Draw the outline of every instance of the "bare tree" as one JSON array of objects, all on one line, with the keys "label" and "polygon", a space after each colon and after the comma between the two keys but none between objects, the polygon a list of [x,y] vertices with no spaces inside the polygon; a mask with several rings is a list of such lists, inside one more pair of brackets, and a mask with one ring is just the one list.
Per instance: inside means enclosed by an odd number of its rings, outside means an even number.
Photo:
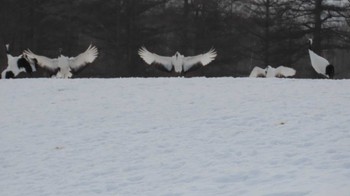
[{"label": "bare tree", "polygon": [[[288,13],[289,5],[288,1],[272,0],[252,0],[246,3],[247,8],[249,14],[247,16],[250,23],[244,26],[245,31],[247,31],[248,35],[252,37],[253,42],[256,42],[250,48],[255,55],[254,55],[257,60],[262,62],[266,66],[272,64],[281,63],[281,60],[278,54],[282,51],[285,50],[286,45],[284,44],[281,45],[280,42],[285,41],[289,37],[283,29],[292,29],[288,27],[294,23],[292,18],[288,18]],[[279,53],[276,53],[277,50]]]},{"label": "bare tree", "polygon": [[[305,28],[305,34],[312,36],[314,41],[313,46],[315,52],[320,53],[323,48],[322,43],[327,40],[337,38],[343,39],[345,34],[347,34],[343,27],[344,27],[346,20],[350,11],[350,3],[343,1],[338,1],[336,2],[324,0],[297,0],[291,9],[301,25]],[[333,48],[332,44],[328,44],[327,48]]]}]

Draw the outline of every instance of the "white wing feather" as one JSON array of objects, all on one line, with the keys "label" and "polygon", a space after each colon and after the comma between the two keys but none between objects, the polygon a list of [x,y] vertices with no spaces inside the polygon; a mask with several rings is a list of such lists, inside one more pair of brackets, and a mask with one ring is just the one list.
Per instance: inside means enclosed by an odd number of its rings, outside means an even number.
[{"label": "white wing feather", "polygon": [[260,76],[266,77],[266,73],[265,69],[263,69],[259,67],[255,66],[251,72],[249,76],[250,77],[262,77]]},{"label": "white wing feather", "polygon": [[75,57],[73,57],[68,60],[69,62],[69,67],[73,70],[77,70],[89,63],[91,63],[97,58],[98,54],[98,50],[95,46],[91,45],[90,45],[86,51],[82,53]]},{"label": "white wing feather", "polygon": [[149,52],[145,47],[142,47],[138,52],[139,56],[148,64],[150,65],[153,63],[161,64],[163,67],[169,71],[171,71],[173,67],[171,59],[171,57],[167,57],[158,55],[154,53]]},{"label": "white wing feather", "polygon": [[325,71],[327,66],[329,65],[329,61],[313,52],[312,50],[309,50],[309,55],[311,60],[311,64],[313,68],[314,68],[317,73],[325,75]]},{"label": "white wing feather", "polygon": [[199,63],[203,65],[204,66],[208,64],[214,60],[217,55],[216,51],[212,47],[207,53],[198,55],[197,56],[193,56],[185,57],[183,62],[184,72],[188,71],[192,66]]},{"label": "white wing feather", "polygon": [[28,49],[26,50],[22,53],[26,55],[31,59],[35,59],[37,60],[37,64],[41,67],[47,69],[51,71],[53,71],[57,70],[59,66],[58,65],[58,60],[56,59],[52,59],[47,57],[34,54],[31,50]]},{"label": "white wing feather", "polygon": [[290,77],[295,75],[296,74],[296,70],[295,69],[283,66],[280,66],[276,68],[275,71],[275,77],[279,75],[281,75],[285,77]]}]

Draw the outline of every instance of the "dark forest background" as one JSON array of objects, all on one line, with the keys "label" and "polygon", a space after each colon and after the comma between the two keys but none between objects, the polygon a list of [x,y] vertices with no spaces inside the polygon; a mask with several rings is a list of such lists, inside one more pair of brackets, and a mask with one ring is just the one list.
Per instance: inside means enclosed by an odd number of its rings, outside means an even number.
[{"label": "dark forest background", "polygon": [[297,70],[297,77],[313,78],[317,76],[310,64],[307,41],[311,36],[314,40],[314,50],[329,60],[336,68],[336,78],[350,78],[350,30],[349,26],[350,18],[350,9],[348,1],[306,0],[285,1],[281,0],[51,0],[1,0],[0,15],[1,19],[0,28],[0,63],[1,72],[6,66],[5,44],[9,42],[11,49],[11,54],[18,55],[25,49],[30,48],[33,52],[53,58],[58,57],[58,48],[63,48],[63,54],[67,56],[75,56],[84,51],[91,42],[99,48],[99,56],[96,61],[87,67],[75,77],[142,77],[171,76],[171,74],[162,72],[151,66],[146,65],[137,54],[138,49],[143,45],[156,54],[171,56],[178,50],[186,56],[207,52],[213,46],[219,54],[216,60],[207,66],[194,72],[187,73],[186,76],[205,76],[209,77],[224,76],[232,76],[236,77],[247,76],[255,65],[264,68],[268,65],[277,66],[282,65],[292,67]]}]

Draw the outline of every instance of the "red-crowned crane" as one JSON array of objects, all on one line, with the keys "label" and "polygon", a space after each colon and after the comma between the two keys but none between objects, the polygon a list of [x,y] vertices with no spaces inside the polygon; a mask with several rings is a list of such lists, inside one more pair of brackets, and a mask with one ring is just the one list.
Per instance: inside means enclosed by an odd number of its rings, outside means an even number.
[{"label": "red-crowned crane", "polygon": [[25,54],[22,54],[18,56],[12,56],[9,51],[9,44],[6,44],[6,48],[8,64],[7,68],[1,73],[1,78],[4,79],[14,78],[23,72],[30,74],[36,71],[35,62],[27,57]]},{"label": "red-crowned crane", "polygon": [[147,64],[152,65],[152,64],[157,65],[161,65],[159,68],[169,72],[174,71],[177,73],[182,73],[194,70],[202,66],[206,66],[207,65],[214,60],[217,55],[215,49],[211,49],[206,53],[194,56],[190,56],[186,57],[178,52],[176,52],[174,56],[170,57],[166,56],[161,56],[154,53],[149,52],[145,47],[142,47],[139,51],[138,53],[140,56]]},{"label": "red-crowned crane", "polygon": [[296,70],[295,69],[283,66],[280,66],[276,68],[270,67],[272,66],[268,66],[264,69],[261,68],[256,66],[252,71],[249,77],[264,77],[268,78],[277,77],[291,77],[295,75],[296,74]]},{"label": "red-crowned crane", "polygon": [[313,40],[311,39],[309,39],[309,50],[308,50],[312,66],[317,73],[322,75],[328,78],[333,78],[334,76],[335,70],[333,65],[329,63],[329,61],[323,57],[315,53],[312,49]]},{"label": "red-crowned crane", "polygon": [[[57,58],[50,58],[43,56],[38,55],[34,53],[30,50],[29,49],[24,51],[24,54],[28,56],[30,58],[35,60],[38,65],[39,66],[45,69],[54,74],[56,78],[70,78],[74,75],[72,74],[75,73],[81,69],[89,63],[91,63],[96,59],[98,55],[98,51],[96,47],[91,45],[90,45],[85,52],[82,53],[75,57],[71,57],[63,56],[62,54]],[[60,52],[61,54],[61,50],[60,48]]]}]

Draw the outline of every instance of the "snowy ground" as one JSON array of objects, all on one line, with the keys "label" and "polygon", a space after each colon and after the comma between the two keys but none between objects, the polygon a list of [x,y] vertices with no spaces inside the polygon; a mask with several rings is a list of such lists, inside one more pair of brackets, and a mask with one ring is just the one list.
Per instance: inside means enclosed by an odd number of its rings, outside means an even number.
[{"label": "snowy ground", "polygon": [[315,80],[224,78],[196,78],[192,79],[178,78],[162,78],[158,79],[83,79],[65,80],[43,79],[0,80],[0,196],[92,196],[96,195],[131,196],[338,196],[350,196],[350,80]]}]

